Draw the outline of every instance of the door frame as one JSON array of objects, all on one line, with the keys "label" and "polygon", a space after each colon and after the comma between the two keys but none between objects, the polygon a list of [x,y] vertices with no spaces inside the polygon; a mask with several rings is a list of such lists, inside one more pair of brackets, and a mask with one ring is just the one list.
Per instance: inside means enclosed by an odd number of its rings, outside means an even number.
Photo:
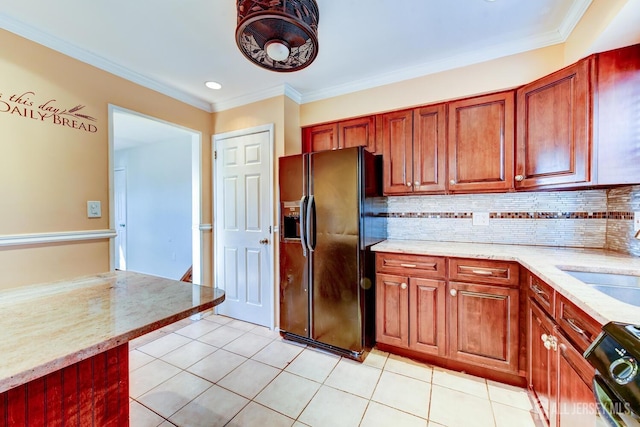
[{"label": "door frame", "polygon": [[[269,240],[269,249],[273,255],[272,259],[268,266],[268,272],[272,301],[270,313],[270,329],[274,331],[275,323],[275,308],[278,303],[278,297],[275,286],[276,281],[274,276],[277,254],[274,249],[278,247],[273,240],[278,235],[274,220],[275,193],[274,188],[275,181],[274,176],[275,170],[274,166],[275,160],[275,142],[274,133],[275,125],[272,123],[244,129],[216,134],[212,135],[211,165],[212,163],[212,182],[211,190],[213,194],[212,201],[212,218],[213,238],[212,259],[213,281],[216,282],[217,267],[216,260],[216,254],[218,246],[216,235],[216,209],[219,202],[215,189],[216,185],[217,166],[216,161],[217,146],[218,142],[225,139],[265,132],[269,132],[269,153],[270,157],[269,166],[269,198],[270,202],[269,209],[269,225],[271,229]],[[215,312],[219,312],[216,307]]]},{"label": "door frame", "polygon": [[[115,159],[114,154],[114,125],[113,114],[117,112],[138,116],[174,127],[188,132],[191,136],[192,178],[192,257],[193,273],[192,278],[194,284],[202,284],[204,280],[203,267],[204,239],[203,234],[209,230],[211,225],[202,223],[202,133],[196,130],[118,106],[108,103],[108,124],[109,128],[108,143],[109,222],[109,228],[115,231],[114,176]],[[109,245],[110,271],[115,271],[115,238],[110,238]]]},{"label": "door frame", "polygon": [[[117,234],[120,226],[120,224],[116,223],[115,204],[116,189],[115,180],[115,172],[124,172],[124,195],[125,205],[126,205],[127,195],[127,190],[126,192],[127,184],[127,171],[126,167],[118,167],[113,169],[114,175],[114,223],[115,229]],[[125,236],[124,245],[122,239],[120,239],[120,244],[125,247],[125,271],[127,264],[127,248],[126,235]],[[115,269],[116,259],[119,258],[118,248],[117,244],[114,248],[114,267]],[[118,236],[116,234],[116,238],[114,240],[114,244],[118,240]],[[125,234],[126,230],[127,219],[125,221]],[[126,218],[126,206],[125,207],[125,218]]]}]

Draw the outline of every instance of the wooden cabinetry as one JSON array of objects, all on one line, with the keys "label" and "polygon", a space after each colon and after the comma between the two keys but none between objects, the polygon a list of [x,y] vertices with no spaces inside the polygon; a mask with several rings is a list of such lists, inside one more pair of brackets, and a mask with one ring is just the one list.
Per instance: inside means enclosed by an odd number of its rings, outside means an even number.
[{"label": "wooden cabinetry", "polygon": [[[582,344],[576,347],[568,334],[569,330],[564,328],[554,313],[564,313],[565,318],[574,319],[575,325],[590,325],[585,327],[589,328],[597,323],[539,279],[530,273],[528,279],[530,293],[527,304],[528,318],[528,360],[527,375],[529,387],[538,401],[538,408],[547,424],[553,427],[578,426],[594,426],[596,422],[595,401],[590,385],[595,371],[582,356]],[[575,333],[573,325],[570,330]]]},{"label": "wooden cabinetry", "polygon": [[378,272],[376,279],[376,339],[378,343],[386,344],[401,348],[405,348],[429,354],[443,355],[445,351],[445,302],[446,282],[437,278],[444,278],[445,270],[444,258],[388,254],[378,254],[376,263]]},{"label": "wooden cabinetry", "polygon": [[332,123],[322,124],[303,128],[302,132],[303,144],[303,152],[309,152],[331,150],[361,146],[366,147],[367,151],[376,153],[376,127],[375,116],[369,116],[365,117],[357,118]]},{"label": "wooden cabinetry", "polygon": [[394,112],[382,115],[382,119],[383,123],[382,127],[383,163],[383,193],[387,195],[402,194],[412,193],[413,173],[413,164],[414,160],[413,151],[413,110],[402,111]]},{"label": "wooden cabinetry", "polygon": [[518,265],[510,263],[479,260],[449,259],[449,298],[450,357],[457,360],[502,370],[514,372],[518,370],[519,327],[518,316],[519,312]]},{"label": "wooden cabinetry", "polygon": [[514,91],[509,91],[456,101],[449,103],[448,136],[447,146],[448,152],[448,189],[452,192],[470,192],[507,191],[513,188],[514,118]]},{"label": "wooden cabinetry", "polygon": [[[457,275],[458,281],[446,282],[446,258],[414,255],[377,253],[376,298],[376,338],[378,343],[411,350],[420,354],[444,357],[461,363],[513,373],[518,371],[518,296],[518,264],[488,261],[449,259],[449,271],[464,271],[468,276]],[[470,283],[462,282],[468,279]]]},{"label": "wooden cabinetry", "polygon": [[592,145],[591,130],[591,77],[593,60],[588,58],[518,89],[517,94],[518,104],[517,118],[516,189],[525,189],[534,187],[565,186],[589,183],[591,179],[590,166],[590,158]]}]

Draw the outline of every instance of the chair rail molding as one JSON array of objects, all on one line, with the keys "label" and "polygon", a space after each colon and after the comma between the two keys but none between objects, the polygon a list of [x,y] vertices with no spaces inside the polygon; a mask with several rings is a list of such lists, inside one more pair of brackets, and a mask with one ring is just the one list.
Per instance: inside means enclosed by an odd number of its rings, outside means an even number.
[{"label": "chair rail molding", "polygon": [[107,229],[101,230],[92,230],[70,231],[58,232],[36,233],[20,234],[0,235],[0,247],[24,245],[33,245],[64,242],[72,241],[91,240],[111,239],[116,237],[116,230]]}]

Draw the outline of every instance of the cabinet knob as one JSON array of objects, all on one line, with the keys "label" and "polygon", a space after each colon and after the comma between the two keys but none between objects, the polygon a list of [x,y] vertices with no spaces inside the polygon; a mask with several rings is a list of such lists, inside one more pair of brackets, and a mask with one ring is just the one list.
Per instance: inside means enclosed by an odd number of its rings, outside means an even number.
[{"label": "cabinet knob", "polygon": [[450,295],[454,297],[457,295],[457,290],[455,289],[451,289],[450,291]]},{"label": "cabinet knob", "polygon": [[407,289],[407,285],[406,283],[402,283],[400,286],[401,289],[403,290]]},{"label": "cabinet knob", "polygon": [[421,184],[417,181],[415,181],[414,184],[415,187],[417,187]]},{"label": "cabinet knob", "polygon": [[524,180],[524,176],[522,175],[516,175],[515,177],[515,181],[520,182]]},{"label": "cabinet knob", "polygon": [[407,182],[406,185],[409,187],[411,187],[412,183],[411,185],[411,182]]},{"label": "cabinet knob", "polygon": [[452,179],[451,181],[450,179],[450,184],[453,185],[457,184],[456,183],[456,181]]}]

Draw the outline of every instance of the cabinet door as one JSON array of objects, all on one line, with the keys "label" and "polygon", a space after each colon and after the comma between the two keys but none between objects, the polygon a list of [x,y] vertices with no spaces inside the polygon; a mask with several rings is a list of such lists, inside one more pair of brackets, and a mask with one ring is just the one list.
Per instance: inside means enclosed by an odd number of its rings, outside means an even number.
[{"label": "cabinet door", "polygon": [[312,152],[338,149],[338,123],[331,123],[329,124],[325,124],[303,128],[303,142],[304,152]]},{"label": "cabinet door", "polygon": [[514,92],[509,91],[449,103],[448,167],[449,190],[466,192],[507,191],[513,187],[514,127]]},{"label": "cabinet door", "polygon": [[527,372],[528,383],[529,387],[539,401],[539,405],[542,409],[547,422],[551,421],[551,414],[556,412],[554,390],[551,389],[554,384],[555,378],[553,374],[556,372],[555,359],[556,353],[551,349],[547,349],[544,345],[543,337],[546,338],[553,336],[553,324],[549,317],[545,314],[533,299],[528,299],[528,310],[527,357],[528,361]]},{"label": "cabinet door", "polygon": [[450,330],[450,354],[452,358],[460,361],[511,372],[517,372],[518,364],[518,340],[519,334],[518,317],[519,289],[500,286],[475,283],[450,282],[449,304],[450,310],[449,324]]},{"label": "cabinet door", "polygon": [[411,277],[409,285],[409,347],[420,352],[444,356],[446,355],[445,338],[445,330],[446,282],[442,281],[416,278]]},{"label": "cabinet door", "polygon": [[595,427],[597,420],[596,403],[590,384],[595,372],[582,356],[560,333],[555,333],[558,338],[557,361],[557,421],[556,426],[565,427]]},{"label": "cabinet door", "polygon": [[446,135],[446,104],[440,104],[414,110],[413,119],[414,130],[413,135],[413,191],[423,193],[444,192],[446,187],[445,182],[446,178],[445,169],[446,157],[445,153]]},{"label": "cabinet door", "polygon": [[523,189],[544,186],[560,187],[590,182],[591,123],[590,74],[591,60],[584,60],[523,87],[517,91],[518,108],[517,115],[518,124],[516,159],[516,188]]},{"label": "cabinet door", "polygon": [[375,116],[370,116],[342,121],[338,123],[338,142],[339,148],[349,148],[358,146],[362,146],[366,147],[366,150],[373,153],[376,151],[375,140],[376,129],[375,128]]},{"label": "cabinet door", "polygon": [[409,110],[385,114],[382,116],[383,122],[383,191],[386,195],[411,193],[413,189],[413,149],[412,145],[413,111]]},{"label": "cabinet door", "polygon": [[376,274],[376,338],[377,342],[406,348],[408,344],[408,278],[406,277],[382,274]]}]

